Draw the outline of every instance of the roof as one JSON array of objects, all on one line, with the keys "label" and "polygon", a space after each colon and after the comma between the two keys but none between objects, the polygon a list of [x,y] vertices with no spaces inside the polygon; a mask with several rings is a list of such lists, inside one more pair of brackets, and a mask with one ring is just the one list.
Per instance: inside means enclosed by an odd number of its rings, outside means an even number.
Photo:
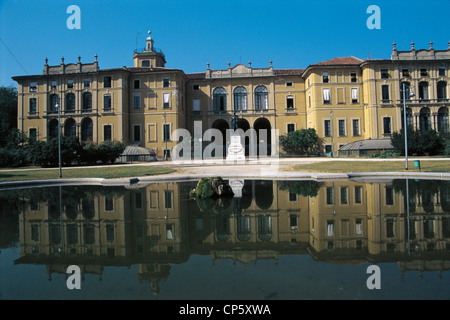
[{"label": "roof", "polygon": [[302,75],[304,73],[305,69],[274,69],[275,75]]},{"label": "roof", "polygon": [[339,147],[339,151],[360,150],[376,150],[393,149],[393,147],[389,138],[385,139],[373,139],[361,140],[353,142],[346,144],[340,148]]},{"label": "roof", "polygon": [[365,60],[351,56],[349,57],[338,57],[328,60],[313,64],[310,66],[324,66],[343,65],[360,65]]},{"label": "roof", "polygon": [[190,73],[185,75],[187,76],[189,80],[194,80],[205,79],[206,72],[205,74],[205,72],[202,72],[198,73]]},{"label": "roof", "polygon": [[156,155],[155,151],[151,149],[146,148],[132,145],[128,146],[127,146],[123,152],[122,155]]}]

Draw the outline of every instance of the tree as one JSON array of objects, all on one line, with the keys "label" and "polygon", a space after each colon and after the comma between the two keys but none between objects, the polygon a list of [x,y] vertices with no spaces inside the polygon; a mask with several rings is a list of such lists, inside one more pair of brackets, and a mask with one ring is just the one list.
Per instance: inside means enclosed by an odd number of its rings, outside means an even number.
[{"label": "tree", "polygon": [[[444,135],[440,136],[439,133],[434,130],[429,130],[423,131],[419,130],[415,130],[411,127],[408,127],[407,133],[408,155],[435,155],[442,154],[444,151],[445,142]],[[391,142],[395,150],[402,155],[405,155],[405,141],[404,130],[402,129],[398,132],[394,132],[391,138]]]},{"label": "tree", "polygon": [[8,136],[11,129],[17,128],[17,89],[13,87],[0,87],[0,147],[4,147],[8,140]]},{"label": "tree", "polygon": [[286,153],[299,155],[304,154],[308,155],[319,151],[319,139],[316,132],[314,128],[307,129],[302,129],[291,132],[285,135],[280,136],[280,145]]}]

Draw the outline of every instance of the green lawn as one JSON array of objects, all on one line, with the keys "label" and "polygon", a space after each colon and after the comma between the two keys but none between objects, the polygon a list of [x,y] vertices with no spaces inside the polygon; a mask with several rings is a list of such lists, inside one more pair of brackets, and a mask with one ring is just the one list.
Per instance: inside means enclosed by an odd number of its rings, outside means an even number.
[{"label": "green lawn", "polygon": [[[108,179],[117,178],[140,177],[159,174],[165,174],[175,172],[176,170],[168,167],[152,166],[113,166],[109,167],[74,168],[62,168],[62,178],[103,178]],[[0,172],[0,182],[21,181],[41,180],[54,179],[59,179],[59,168],[50,168],[52,169],[19,170],[21,169]]]},{"label": "green lawn", "polygon": [[[419,168],[415,168],[414,161],[408,161],[408,170],[405,170],[405,161],[331,161],[314,163],[294,166],[292,169],[297,171],[314,172],[344,173],[355,172],[419,172]],[[420,172],[450,172],[450,159],[448,160],[440,160],[432,161],[420,160]]]}]

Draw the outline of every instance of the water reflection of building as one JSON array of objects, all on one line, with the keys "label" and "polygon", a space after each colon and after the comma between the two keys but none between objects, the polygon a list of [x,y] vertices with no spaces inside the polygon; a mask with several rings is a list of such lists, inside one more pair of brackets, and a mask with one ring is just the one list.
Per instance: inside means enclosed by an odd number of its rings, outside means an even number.
[{"label": "water reflection of building", "polygon": [[213,264],[220,259],[231,259],[235,262],[255,263],[259,260],[273,260],[276,265],[280,256],[294,254],[310,254],[318,261],[352,264],[398,261],[401,272],[412,270],[448,270],[450,242],[450,195],[448,182],[427,186],[413,181],[409,181],[407,193],[405,181],[397,181],[365,183],[356,181],[313,182],[308,181],[245,180],[242,190],[242,197],[213,200],[192,200],[187,198],[188,192],[196,183],[158,183],[142,186],[138,184],[128,188],[74,189],[68,187],[54,188],[45,194],[30,193],[19,219],[21,257],[15,263],[37,263],[46,264],[50,279],[53,272],[64,273],[68,264],[78,264],[84,273],[98,274],[100,280],[105,266],[125,266],[138,265],[138,279],[151,282],[152,292],[159,293],[159,280],[169,277],[171,264],[185,263],[192,254],[211,256]]}]

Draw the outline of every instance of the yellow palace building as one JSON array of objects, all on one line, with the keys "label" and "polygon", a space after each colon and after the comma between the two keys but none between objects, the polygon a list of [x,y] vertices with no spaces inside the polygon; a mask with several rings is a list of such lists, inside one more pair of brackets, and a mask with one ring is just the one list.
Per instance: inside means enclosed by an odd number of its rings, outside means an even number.
[{"label": "yellow palace building", "polygon": [[[172,148],[178,143],[173,136],[175,129],[187,129],[193,137],[194,126],[201,126],[203,133],[210,128],[218,129],[225,136],[226,130],[231,128],[230,118],[234,113],[239,117],[238,126],[244,130],[255,129],[258,141],[265,140],[274,149],[274,128],[281,135],[303,128],[314,128],[321,140],[321,153],[329,155],[366,155],[374,151],[390,148],[390,135],[403,127],[404,95],[406,99],[406,123],[420,130],[434,129],[439,132],[449,132],[449,90],[450,46],[445,50],[435,50],[431,41],[428,49],[415,49],[413,42],[409,51],[398,51],[394,42],[390,59],[361,59],[354,57],[339,57],[310,65],[305,69],[275,69],[271,60],[266,67],[254,68],[250,62],[213,70],[208,63],[205,72],[187,73],[180,69],[165,68],[166,58],[162,51],[154,47],[154,41],[149,33],[145,48],[134,51],[134,66],[100,70],[97,55],[92,63],[82,63],[80,56],[76,63],[66,63],[62,57],[60,64],[49,66],[46,58],[43,74],[12,77],[18,84],[18,128],[38,140],[48,140],[58,135],[58,116],[61,116],[61,131],[64,136],[76,135],[82,142],[91,141],[95,143],[114,140],[154,150],[159,157],[170,156]],[[260,136],[261,129],[267,129],[268,136]]]}]

